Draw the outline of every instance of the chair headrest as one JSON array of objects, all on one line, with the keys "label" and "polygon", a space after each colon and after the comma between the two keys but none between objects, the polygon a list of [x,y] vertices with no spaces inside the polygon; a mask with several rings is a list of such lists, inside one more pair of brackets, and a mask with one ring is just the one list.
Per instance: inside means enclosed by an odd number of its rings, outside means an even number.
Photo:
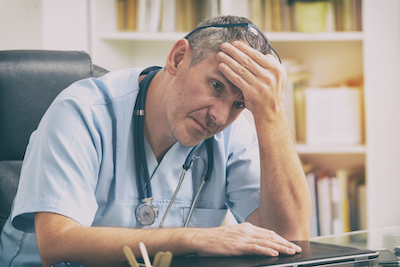
[{"label": "chair headrest", "polygon": [[0,51],[0,160],[22,160],[30,134],[35,130],[41,118],[55,97],[64,89],[74,82],[85,78],[101,76],[107,72],[106,70],[93,65],[90,57],[86,52],[69,51],[28,50],[16,50],[12,51]]}]

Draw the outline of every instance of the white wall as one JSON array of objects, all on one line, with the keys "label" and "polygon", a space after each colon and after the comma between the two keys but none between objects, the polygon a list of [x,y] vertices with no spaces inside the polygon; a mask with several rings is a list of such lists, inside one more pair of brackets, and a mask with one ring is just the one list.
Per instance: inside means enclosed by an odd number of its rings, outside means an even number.
[{"label": "white wall", "polygon": [[42,0],[42,30],[43,34],[42,45],[42,49],[65,50],[81,50],[89,52],[89,29],[88,8],[88,1],[84,0]]},{"label": "white wall", "polygon": [[369,0],[363,2],[364,8],[364,70],[366,111],[367,122],[366,127],[367,151],[367,186],[368,228],[374,228],[400,224],[400,213],[397,205],[400,201],[400,48],[400,0]]},{"label": "white wall", "polygon": [[41,17],[41,0],[0,0],[0,50],[25,49],[37,49],[41,48],[42,44]]},{"label": "white wall", "polygon": [[87,0],[0,0],[0,50],[27,49],[73,50],[81,50],[89,52],[89,42],[90,38],[88,11],[89,9]]}]

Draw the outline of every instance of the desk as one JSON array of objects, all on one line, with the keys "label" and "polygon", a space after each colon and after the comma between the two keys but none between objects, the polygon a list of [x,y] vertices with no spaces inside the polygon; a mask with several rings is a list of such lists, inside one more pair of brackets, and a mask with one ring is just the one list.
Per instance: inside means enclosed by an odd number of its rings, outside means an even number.
[{"label": "desk", "polygon": [[375,229],[358,231],[334,235],[326,236],[312,237],[311,241],[348,246],[355,247],[363,249],[369,249],[373,250],[384,249],[393,250],[394,247],[393,244],[400,246],[400,226],[393,226],[391,227],[379,228]]}]

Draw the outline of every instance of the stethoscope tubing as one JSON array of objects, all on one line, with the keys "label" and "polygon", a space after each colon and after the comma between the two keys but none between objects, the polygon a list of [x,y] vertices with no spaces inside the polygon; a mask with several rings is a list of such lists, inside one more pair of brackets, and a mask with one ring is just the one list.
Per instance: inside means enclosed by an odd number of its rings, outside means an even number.
[{"label": "stethoscope tubing", "polygon": [[[160,228],[164,227],[163,226],[164,221],[166,218],[173,203],[174,202],[178,192],[184,179],[186,172],[190,167],[192,163],[196,158],[195,159],[195,154],[199,146],[199,144],[192,149],[186,158],[185,162],[183,166],[183,170],[180,176],[179,182],[175,190],[173,197],[172,197],[170,202],[164,215],[160,223]],[[193,202],[191,208],[191,210],[193,206]],[[197,192],[197,196],[199,193],[200,192]]]},{"label": "stethoscope tubing", "polygon": [[[160,68],[158,67],[153,67],[149,72],[143,81],[141,82],[134,110],[133,125],[135,127],[134,134],[135,156],[136,172],[139,195],[143,202],[148,204],[148,206],[152,208],[154,213],[156,213],[155,217],[158,217],[158,209],[154,206],[151,205],[152,197],[152,191],[150,177],[148,172],[146,156],[145,157],[144,136],[144,121],[145,103],[147,91],[149,84]],[[192,216],[194,208],[205,182],[209,180],[213,166],[213,137],[212,137],[204,141],[206,145],[208,160],[207,170],[203,180],[198,190],[190,208],[189,214],[184,227],[187,227]],[[165,220],[178,193],[184,179],[185,174],[190,167],[193,161],[197,158],[195,154],[202,143],[192,148],[185,160],[180,178],[177,186],[160,224],[160,228],[162,227]],[[154,220],[149,223],[144,223],[146,225],[154,224]],[[142,224],[143,222],[139,220]]]}]

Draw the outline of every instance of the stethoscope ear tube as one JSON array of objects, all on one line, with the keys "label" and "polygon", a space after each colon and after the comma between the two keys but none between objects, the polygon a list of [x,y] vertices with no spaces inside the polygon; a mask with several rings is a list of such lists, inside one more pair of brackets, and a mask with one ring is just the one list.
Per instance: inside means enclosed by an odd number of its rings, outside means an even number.
[{"label": "stethoscope ear tube", "polygon": [[214,137],[212,137],[205,140],[208,158],[208,164],[207,171],[205,176],[204,181],[208,181],[212,173],[213,166],[214,160],[213,161],[214,152],[213,148],[214,144]]}]

